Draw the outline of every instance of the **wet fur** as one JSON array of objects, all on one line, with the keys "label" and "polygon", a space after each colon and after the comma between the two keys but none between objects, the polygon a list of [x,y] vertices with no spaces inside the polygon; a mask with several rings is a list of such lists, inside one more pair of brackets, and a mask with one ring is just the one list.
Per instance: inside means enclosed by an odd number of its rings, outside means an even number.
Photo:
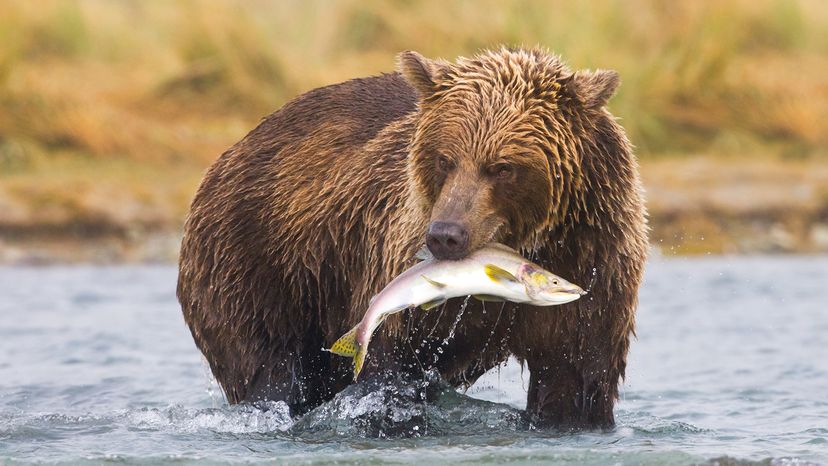
[{"label": "wet fur", "polygon": [[[445,194],[448,179],[464,194],[474,246],[495,238],[517,248],[546,269],[592,290],[579,301],[551,309],[471,302],[448,340],[462,299],[428,312],[408,311],[390,318],[375,336],[365,373],[393,370],[417,374],[433,366],[454,385],[466,385],[513,353],[528,365],[531,372],[527,413],[535,423],[563,427],[605,427],[613,425],[612,409],[624,371],[646,251],[646,219],[636,161],[623,131],[604,106],[619,82],[614,72],[572,73],[558,58],[543,51],[499,49],[453,63],[427,60],[414,53],[400,54],[399,72],[316,89],[286,104],[220,157],[206,174],[188,216],[181,252],[178,294],[187,324],[231,403],[264,399],[285,399],[298,414],[327,400],[350,383],[350,360],[321,351],[360,320],[371,296],[411,264],[434,213],[459,209]],[[504,158],[518,168],[519,181],[510,185],[484,182],[485,167]],[[452,175],[438,172],[437,153],[452,157],[460,169]]]}]

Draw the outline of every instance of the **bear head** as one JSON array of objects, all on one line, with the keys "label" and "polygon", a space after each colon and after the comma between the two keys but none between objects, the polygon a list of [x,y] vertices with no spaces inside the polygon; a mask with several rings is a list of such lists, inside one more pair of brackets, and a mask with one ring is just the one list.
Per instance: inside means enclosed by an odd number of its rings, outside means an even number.
[{"label": "bear head", "polygon": [[584,147],[589,144],[597,120],[608,115],[604,107],[620,82],[615,71],[572,72],[555,56],[538,49],[529,50],[504,48],[461,59],[454,63],[428,59],[415,52],[404,52],[399,55],[399,70],[419,95],[419,106],[409,155],[408,170],[411,190],[430,221],[425,241],[432,253],[440,259],[460,259],[492,240],[515,247],[532,248],[541,233],[557,226],[583,202],[584,184],[581,159]]}]

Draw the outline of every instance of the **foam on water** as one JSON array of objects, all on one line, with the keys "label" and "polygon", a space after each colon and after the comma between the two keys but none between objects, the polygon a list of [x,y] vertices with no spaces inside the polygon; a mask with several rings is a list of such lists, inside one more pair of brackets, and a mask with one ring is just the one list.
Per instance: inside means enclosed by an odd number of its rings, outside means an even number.
[{"label": "foam on water", "polygon": [[294,423],[286,403],[282,402],[271,402],[261,406],[236,406],[225,408],[191,409],[178,405],[163,409],[147,408],[125,411],[121,421],[132,428],[140,430],[166,430],[176,433],[188,433],[207,432],[237,434],[259,433],[264,434],[288,431]]},{"label": "foam on water", "polygon": [[824,258],[755,258],[751,259],[662,260],[651,263],[641,297],[637,342],[633,343],[627,378],[616,412],[617,428],[607,432],[566,433],[536,429],[522,416],[529,373],[514,360],[488,373],[464,394],[453,390],[432,373],[418,381],[395,379],[372,385],[353,385],[303,417],[292,419],[284,402],[273,402],[252,406],[228,406],[205,371],[174,298],[175,270],[171,267],[112,267],[0,268],[0,446],[0,464],[96,464],[104,462],[200,464],[421,463],[684,464],[710,462],[726,464],[765,460],[771,464],[804,464],[828,461],[828,358],[820,355],[828,342],[828,261]]}]

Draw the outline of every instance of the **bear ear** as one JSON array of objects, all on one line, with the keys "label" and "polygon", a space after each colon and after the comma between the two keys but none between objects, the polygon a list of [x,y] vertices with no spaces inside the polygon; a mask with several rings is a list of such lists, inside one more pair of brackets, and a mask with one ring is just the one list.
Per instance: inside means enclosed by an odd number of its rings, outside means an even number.
[{"label": "bear ear", "polygon": [[446,66],[445,63],[429,60],[418,53],[413,51],[406,51],[398,54],[398,70],[415,89],[422,100],[430,96],[436,91],[439,79]]},{"label": "bear ear", "polygon": [[584,107],[590,109],[600,108],[606,105],[609,100],[615,93],[620,83],[620,76],[616,71],[610,70],[596,70],[594,71],[579,71],[573,74],[569,84],[572,90]]}]

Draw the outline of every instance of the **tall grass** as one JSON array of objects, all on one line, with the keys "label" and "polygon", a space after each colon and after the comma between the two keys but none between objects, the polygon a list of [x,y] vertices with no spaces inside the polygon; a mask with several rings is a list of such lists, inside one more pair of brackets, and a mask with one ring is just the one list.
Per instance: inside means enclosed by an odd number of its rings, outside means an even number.
[{"label": "tall grass", "polygon": [[[67,164],[99,173],[108,164],[141,166],[167,173],[170,166],[202,168],[264,116],[295,95],[318,86],[393,69],[395,53],[408,49],[449,59],[501,44],[547,47],[560,54],[575,68],[612,68],[620,71],[624,84],[609,106],[627,128],[642,158],[696,155],[828,158],[828,4],[818,0],[701,1],[631,0],[562,1],[328,0],[243,1],[13,0],[0,3],[0,208],[11,186],[50,186],[50,173]],[[54,181],[54,190],[69,195],[76,184]],[[148,183],[177,182],[161,175]],[[82,179],[84,170],[76,167],[72,180]]]},{"label": "tall grass", "polygon": [[828,5],[814,1],[679,2],[602,0],[590,2],[402,1],[168,2],[88,1],[5,2],[0,7],[0,137],[4,142],[19,141],[46,151],[69,147],[95,156],[130,157],[142,160],[210,159],[243,128],[295,95],[316,86],[392,69],[395,52],[412,48],[429,55],[451,58],[499,44],[540,45],[562,54],[575,67],[605,67],[619,69],[625,82],[612,106],[645,156],[668,153],[767,151],[796,155],[823,154],[828,141],[828,94],[824,78],[828,69]]}]

